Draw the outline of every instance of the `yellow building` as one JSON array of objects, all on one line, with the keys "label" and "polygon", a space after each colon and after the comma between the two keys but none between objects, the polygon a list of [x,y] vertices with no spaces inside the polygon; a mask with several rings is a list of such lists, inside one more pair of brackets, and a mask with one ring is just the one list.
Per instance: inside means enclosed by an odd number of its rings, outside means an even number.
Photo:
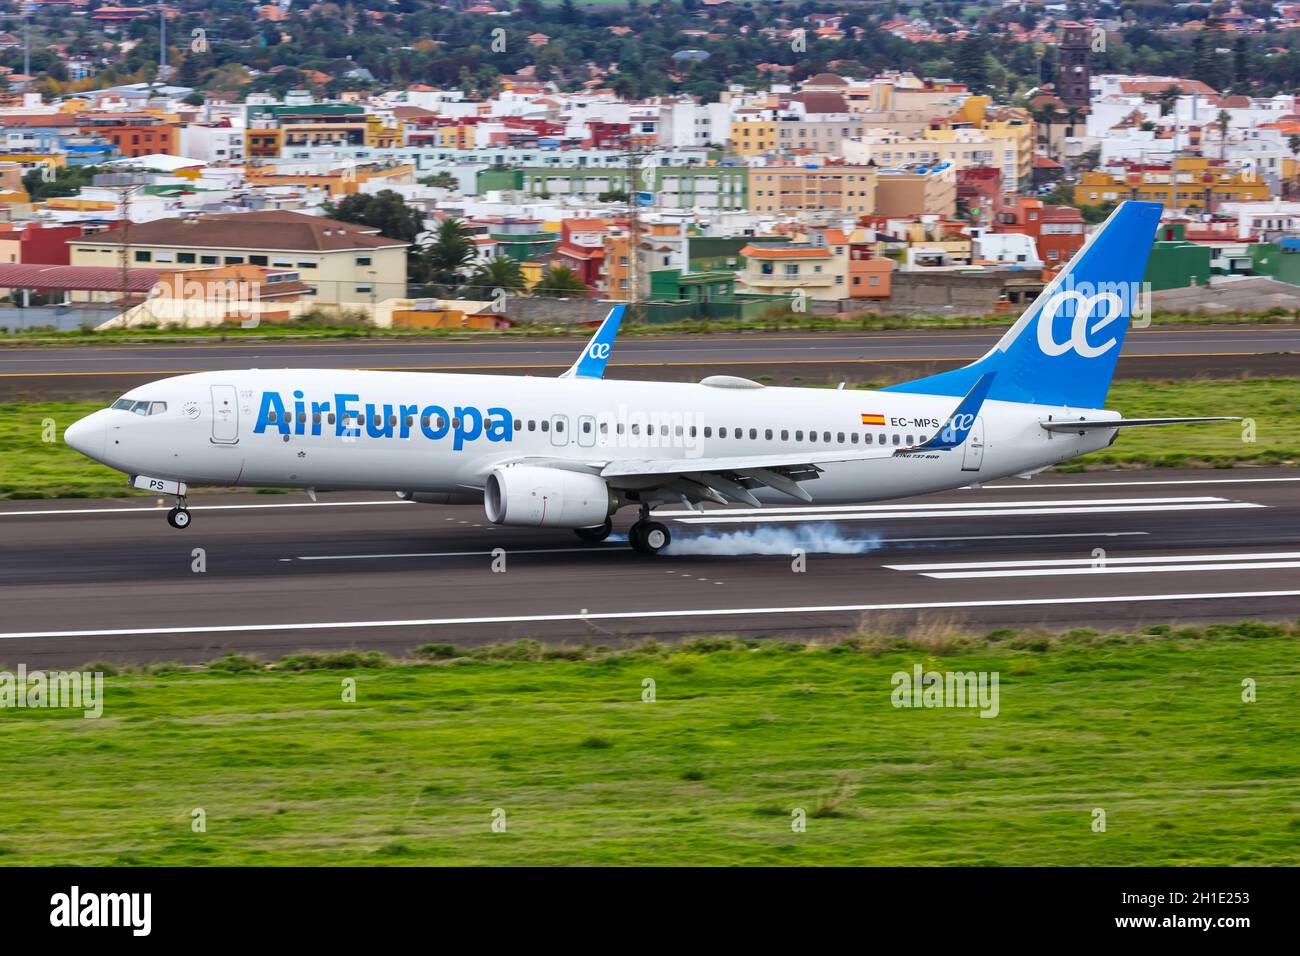
[{"label": "yellow building", "polygon": [[1213,210],[1220,202],[1263,201],[1271,198],[1268,185],[1253,170],[1243,170],[1240,166],[1198,156],[1177,157],[1171,165],[1134,166],[1123,172],[1090,171],[1082,173],[1074,195],[1076,205],[1098,205],[1125,200],[1140,200],[1160,202],[1169,210]]},{"label": "yellow building", "polygon": [[733,120],[729,128],[728,147],[732,153],[742,156],[751,156],[764,155],[774,151],[777,146],[777,129],[775,120],[756,119]]},{"label": "yellow building", "polygon": [[471,124],[457,124],[438,127],[437,132],[438,145],[440,148],[471,149],[476,147],[476,126]]},{"label": "yellow building", "polygon": [[841,213],[856,216],[874,213],[876,172],[874,168],[862,165],[809,168],[798,166],[750,167],[748,192],[750,212],[782,215],[815,212]]},{"label": "yellow building", "polygon": [[743,292],[794,296],[801,294],[814,300],[837,300],[846,297],[848,262],[846,244],[834,245],[791,244],[783,245],[762,243],[747,245],[739,251],[746,259],[745,269],[738,273],[736,291]]},{"label": "yellow building", "polygon": [[205,267],[252,265],[280,271],[312,287],[315,302],[354,305],[406,297],[407,243],[382,237],[372,228],[290,211],[263,211],[163,219],[133,224],[128,235],[118,228],[68,241],[71,265],[119,268],[124,243],[129,265],[140,268]]},{"label": "yellow building", "polygon": [[327,173],[294,173],[282,171],[276,167],[246,166],[245,177],[250,186],[289,186],[316,187],[328,190],[331,196],[344,196],[358,193],[361,185],[376,180],[390,180],[395,183],[409,184],[413,182],[414,166],[409,164],[386,167],[372,164],[350,168],[339,168]]}]

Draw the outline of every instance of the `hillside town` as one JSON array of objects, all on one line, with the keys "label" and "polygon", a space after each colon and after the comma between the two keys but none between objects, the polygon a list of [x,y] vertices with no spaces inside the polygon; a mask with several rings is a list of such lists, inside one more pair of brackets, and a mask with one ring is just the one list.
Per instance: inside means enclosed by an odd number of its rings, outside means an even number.
[{"label": "hillside town", "polygon": [[[864,28],[858,8],[806,4],[757,29],[747,8],[721,0],[687,3],[669,78],[679,89],[642,93],[615,64],[576,64],[551,54],[564,39],[530,30],[517,67],[489,76],[464,69],[451,83],[395,82],[358,65],[346,78],[283,64],[263,69],[199,69],[208,41],[199,27],[182,34],[182,54],[166,38],[182,10],[71,3],[38,2],[92,26],[103,42],[34,47],[17,27],[0,36],[8,62],[0,111],[0,324],[7,328],[202,325],[336,315],[382,327],[495,329],[519,322],[595,322],[613,302],[635,302],[644,321],[739,320],[798,313],[847,317],[871,313],[950,316],[1012,313],[1034,298],[1122,199],[1158,200],[1166,212],[1145,278],[1159,308],[1259,312],[1300,308],[1300,106],[1296,96],[1243,78],[1270,57],[1290,64],[1300,56],[1282,42],[1300,25],[1300,4],[1233,5],[1159,28],[1185,38],[1221,86],[1187,75],[1107,71],[1127,22],[1055,3],[1007,3],[978,19],[936,15],[951,5],[891,6]],[[870,33],[897,44],[956,46],[951,76],[880,67],[833,55],[833,48]],[[794,64],[756,63],[734,82],[693,84],[690,72],[738,30],[794,50]],[[527,13],[501,2],[458,9],[456,19],[495,30]],[[1029,53],[1028,74],[994,75],[988,40]],[[105,85],[121,55],[147,56],[147,36],[157,59],[140,80]],[[288,3],[255,7],[255,23],[290,44]],[[602,31],[617,41],[633,28],[610,23]]]}]

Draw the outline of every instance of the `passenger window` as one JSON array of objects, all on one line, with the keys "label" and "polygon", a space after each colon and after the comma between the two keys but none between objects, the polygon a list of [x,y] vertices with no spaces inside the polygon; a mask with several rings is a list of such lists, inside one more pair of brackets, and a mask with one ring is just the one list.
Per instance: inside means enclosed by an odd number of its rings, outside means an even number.
[{"label": "passenger window", "polygon": [[789,430],[783,429],[780,434],[782,441],[789,441]]},{"label": "passenger window", "polygon": [[757,439],[757,429],[752,427],[749,431],[749,436],[751,440]]},{"label": "passenger window", "polygon": [[558,433],[563,433],[565,425],[563,420],[557,420],[555,424],[555,431]]},{"label": "passenger window", "polygon": [[608,422],[601,422],[599,425],[599,432],[603,435],[608,433]]},{"label": "passenger window", "polygon": [[668,436],[669,432],[669,427],[666,425],[660,425],[660,432],[661,436]]},{"label": "passenger window", "polygon": [[542,432],[549,432],[549,421],[544,419],[540,423],[540,427]]},{"label": "passenger window", "polygon": [[460,421],[458,417],[453,417],[451,420],[451,424],[452,428],[456,429],[460,429]]},{"label": "passenger window", "polygon": [[697,426],[690,426],[689,431],[689,437],[693,438],[697,437]]},{"label": "passenger window", "polygon": [[885,433],[880,433],[878,436],[878,444],[882,445],[886,444],[886,437]]},{"label": "passenger window", "polygon": [[909,435],[907,437],[907,443],[910,447],[915,444],[914,437],[915,436]]},{"label": "passenger window", "polygon": [[591,423],[584,420],[581,424],[583,434],[589,434],[591,431]]},{"label": "passenger window", "polygon": [[795,435],[796,441],[803,441],[803,434],[802,430],[796,430]]},{"label": "passenger window", "polygon": [[823,433],[823,441],[829,443],[831,440],[831,432],[827,431]]},{"label": "passenger window", "polygon": [[727,438],[727,429],[724,427],[720,427],[718,431],[719,438]]},{"label": "passenger window", "polygon": [[616,433],[619,435],[623,435],[625,432],[625,427],[624,423],[619,422],[616,426]]},{"label": "passenger window", "polygon": [[531,432],[536,430],[536,420],[528,420],[527,425],[527,430]]},{"label": "passenger window", "polygon": [[675,437],[681,437],[683,434],[683,426],[677,425],[674,430]]},{"label": "passenger window", "polygon": [[513,431],[517,432],[522,430],[522,422],[519,420],[513,420]]},{"label": "passenger window", "polygon": [[838,432],[836,440],[839,443],[845,443],[845,434],[842,432]]},{"label": "passenger window", "polygon": [[408,431],[414,426],[414,416],[409,415],[405,417],[405,426]]},{"label": "passenger window", "polygon": [[814,431],[809,431],[809,441],[813,442],[817,442],[817,433]]},{"label": "passenger window", "polygon": [[709,438],[712,437],[712,430],[711,426],[706,426],[703,433],[705,438]]},{"label": "passenger window", "polygon": [[331,412],[327,415],[327,420],[330,425],[334,425],[336,422],[336,418],[335,413]]},{"label": "passenger window", "polygon": [[892,437],[892,445],[900,445],[900,435],[896,433]]},{"label": "passenger window", "polygon": [[[321,422],[321,416],[319,412],[314,412],[312,416],[312,421],[313,425],[319,425]],[[409,418],[408,420],[408,427],[409,425]]]},{"label": "passenger window", "polygon": [[305,424],[307,421],[307,414],[304,410],[303,412],[298,413],[298,422],[301,424]]},{"label": "passenger window", "polygon": [[858,433],[851,433],[851,443],[856,445],[859,441],[859,437]]},{"label": "passenger window", "polygon": [[268,411],[268,421],[273,424],[278,422],[278,413],[274,410]]}]

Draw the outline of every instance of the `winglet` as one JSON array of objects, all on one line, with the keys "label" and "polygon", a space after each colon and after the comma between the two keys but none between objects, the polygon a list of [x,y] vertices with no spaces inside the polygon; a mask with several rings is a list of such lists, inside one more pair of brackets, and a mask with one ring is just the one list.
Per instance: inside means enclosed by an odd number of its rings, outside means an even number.
[{"label": "winglet", "polygon": [[606,366],[625,311],[626,305],[616,305],[610,311],[573,365],[559,377],[563,378],[603,378]]},{"label": "winglet", "polygon": [[996,376],[996,372],[989,372],[981,376],[976,382],[934,437],[927,442],[907,451],[934,450],[948,450],[958,447],[964,443],[976,419]]}]

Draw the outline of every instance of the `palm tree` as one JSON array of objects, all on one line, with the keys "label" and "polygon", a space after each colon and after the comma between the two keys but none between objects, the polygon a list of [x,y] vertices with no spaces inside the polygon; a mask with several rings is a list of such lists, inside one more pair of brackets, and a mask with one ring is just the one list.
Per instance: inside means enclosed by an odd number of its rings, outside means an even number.
[{"label": "palm tree", "polygon": [[460,279],[460,270],[474,258],[476,251],[473,241],[462,221],[452,218],[441,221],[436,230],[435,237],[425,248],[425,254],[432,277],[435,281],[453,283]]},{"label": "palm tree", "polygon": [[1221,109],[1218,114],[1216,121],[1220,136],[1220,160],[1224,160],[1226,153],[1226,143],[1231,121],[1231,117],[1226,109]]},{"label": "palm tree", "polygon": [[533,287],[533,292],[564,293],[586,293],[590,290],[584,281],[571,269],[565,266],[559,265],[552,267],[537,285]]},{"label": "palm tree", "polygon": [[1079,106],[1070,105],[1066,110],[1067,135],[1072,137],[1076,135],[1075,128],[1079,123],[1083,121],[1085,115],[1083,110]]},{"label": "palm tree", "polygon": [[507,257],[497,257],[487,262],[481,262],[474,269],[467,284],[479,290],[504,289],[510,291],[524,290],[526,284],[522,271],[518,262]]}]

